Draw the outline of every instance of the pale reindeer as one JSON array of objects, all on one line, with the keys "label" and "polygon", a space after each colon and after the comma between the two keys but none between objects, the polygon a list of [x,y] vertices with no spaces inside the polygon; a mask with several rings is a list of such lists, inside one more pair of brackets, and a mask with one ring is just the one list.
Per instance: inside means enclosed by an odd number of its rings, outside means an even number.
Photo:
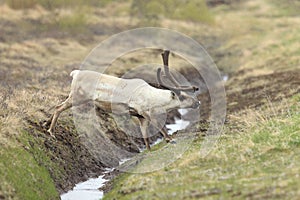
[{"label": "pale reindeer", "polygon": [[[56,107],[54,113],[45,125],[50,125],[48,131],[54,138],[53,131],[60,114],[73,106],[77,106],[87,102],[92,101],[103,110],[109,112],[113,109],[116,112],[121,114],[129,111],[130,115],[138,117],[141,132],[147,149],[150,150],[150,147],[147,132],[151,121],[156,121],[152,117],[163,110],[168,111],[179,108],[198,108],[200,105],[200,101],[196,98],[194,94],[198,89],[197,87],[185,86],[180,86],[180,85],[169,71],[168,63],[169,51],[164,51],[162,55],[164,67],[164,75],[162,75],[161,67],[157,69],[157,79],[161,89],[150,86],[148,83],[141,79],[124,79],[91,71],[85,71],[75,70],[70,73],[73,78],[71,86],[71,91],[67,99]],[[165,125],[159,130],[167,142],[171,140]],[[176,86],[174,87],[167,86],[163,81],[162,78],[167,78]],[[76,91],[76,101],[71,101]]]}]

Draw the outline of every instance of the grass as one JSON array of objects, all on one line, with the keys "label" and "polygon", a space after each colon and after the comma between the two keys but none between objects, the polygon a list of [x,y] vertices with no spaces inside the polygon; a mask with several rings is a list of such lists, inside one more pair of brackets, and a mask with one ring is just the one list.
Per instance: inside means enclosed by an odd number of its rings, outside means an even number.
[{"label": "grass", "polygon": [[112,2],[112,0],[103,0],[99,1],[95,0],[5,0],[5,1],[11,8],[16,9],[26,9],[33,8],[37,5],[43,6],[46,9],[53,10],[51,9],[64,8],[70,8],[88,6],[103,6],[107,4]]},{"label": "grass", "polygon": [[202,139],[198,138],[187,152],[181,158],[165,169],[145,174],[123,174],[114,181],[114,188],[103,199],[196,199],[202,197],[209,199],[224,198],[229,198],[242,199],[249,198],[296,199],[299,194],[300,149],[300,94],[290,99],[288,108],[282,107],[276,111],[277,116],[270,117],[264,116],[264,112],[259,113],[268,120],[262,121],[253,117],[252,122],[245,128],[243,119],[239,121],[240,127],[238,128],[227,127],[219,142],[211,153],[203,159],[199,154]]},{"label": "grass", "polygon": [[205,1],[201,0],[201,1],[190,0],[186,2],[181,0],[169,1],[165,1],[163,2],[155,0],[147,1],[137,0],[133,0],[131,6],[130,12],[132,16],[140,18],[140,25],[157,26],[161,24],[160,22],[163,17],[173,19],[196,22],[211,24],[215,21],[212,14],[208,9],[206,5]]},{"label": "grass", "polygon": [[76,12],[76,10],[68,14],[62,15],[55,19],[53,26],[58,28],[63,31],[74,32],[85,32],[87,27],[88,21],[88,16],[85,11],[89,10],[87,9],[78,9]]},{"label": "grass", "polygon": [[24,122],[24,118],[32,117],[31,119],[36,120],[32,115],[37,115],[38,108],[36,106],[45,100],[44,96],[28,89],[27,91],[16,89],[10,89],[6,88],[2,90],[0,108],[1,106],[0,119],[0,131],[1,135],[0,140],[1,145],[0,154],[0,180],[1,184],[0,191],[0,196],[6,199],[34,199],[38,200],[43,199],[58,199],[59,197],[53,177],[59,178],[60,173],[64,173],[58,164],[52,161],[48,152],[43,148],[44,144],[40,137],[35,137],[25,130],[27,127],[26,122]]},{"label": "grass", "polygon": [[24,9],[33,8],[36,4],[36,0],[26,0],[28,1],[22,0],[7,0],[6,2],[11,8],[16,9]]},{"label": "grass", "polygon": [[280,14],[283,8],[283,7],[293,9],[293,4],[289,4],[282,1],[263,1],[258,1],[254,0],[245,2],[234,10],[229,12],[225,9],[218,8],[213,11],[218,25],[222,30],[223,35],[227,40],[226,44],[224,44],[219,48],[219,52],[226,52],[221,59],[217,57],[217,66],[230,73],[234,73],[238,70],[252,70],[252,74],[250,72],[249,75],[254,75],[257,71],[258,75],[267,72],[269,73],[278,70],[285,70],[299,68],[299,44],[299,26],[300,22],[299,17],[292,15],[293,11],[289,11],[285,14]]},{"label": "grass", "polygon": [[270,0],[270,3],[277,7],[277,8],[281,8],[278,10],[280,11],[279,14],[285,16],[299,16],[299,12],[298,11],[300,8],[300,2],[296,0],[290,0],[284,1],[276,0],[272,1]]},{"label": "grass", "polygon": [[197,22],[207,23],[208,24],[212,24],[214,23],[214,19],[213,15],[209,10],[206,5],[205,1],[187,1],[189,2],[182,4],[184,5],[179,4],[171,16],[171,18],[182,20]]},{"label": "grass", "polygon": [[[30,9],[35,10],[37,6],[41,7],[46,10],[43,10],[44,16],[41,16],[41,20],[42,22],[38,28],[38,31],[48,32],[51,31],[62,32],[72,34],[87,33],[88,27],[90,23],[89,18],[92,18],[94,9],[96,7],[103,8],[114,1],[108,0],[100,1],[90,0],[86,1],[82,0],[29,0],[5,0],[6,4],[11,8],[17,10],[22,10],[25,12]],[[25,30],[32,30],[33,28],[30,21],[27,21],[20,24]]]},{"label": "grass", "polygon": [[[39,120],[47,118],[39,110],[54,104],[64,98],[61,94],[66,94],[69,89],[69,80],[65,79],[61,81],[57,82],[59,75],[52,72],[58,71],[64,77],[68,77],[68,74],[71,69],[63,70],[61,63],[68,63],[67,59],[72,62],[76,62],[76,52],[80,52],[81,56],[85,50],[77,43],[65,41],[62,46],[58,41],[51,39],[45,39],[42,43],[29,41],[21,42],[15,42],[11,44],[4,44],[0,47],[8,51],[1,51],[1,63],[9,63],[9,65],[1,64],[1,81],[0,86],[1,90],[0,101],[0,184],[0,199],[32,199],[59,199],[59,195],[56,187],[58,182],[62,183],[61,176],[65,171],[56,160],[50,160],[56,155],[45,148],[45,137],[44,133],[37,130],[32,135],[27,131],[30,126],[25,119],[30,119],[39,124]],[[53,92],[58,96],[50,96],[55,85],[54,80],[60,85],[61,90]],[[63,55],[60,53],[52,53],[53,49],[57,52],[69,52],[74,57]],[[52,64],[47,66],[48,60],[51,56]],[[2,77],[10,71],[10,76]],[[39,64],[38,68],[36,65],[37,61]],[[68,47],[69,50],[63,49]],[[50,85],[47,80],[51,81]]]},{"label": "grass", "polygon": [[1,149],[0,154],[0,159],[1,161],[0,165],[1,169],[0,174],[1,187],[0,191],[4,192],[4,199],[31,199],[33,200],[48,199],[50,200],[59,198],[59,194],[57,192],[53,181],[49,174],[49,172],[44,166],[37,162],[37,160],[33,158],[31,153],[22,148],[16,146],[15,148],[10,147]]},{"label": "grass", "polygon": [[[39,17],[36,16],[34,20],[30,19],[26,20],[17,21],[19,27],[20,25],[24,31],[29,32],[34,28],[38,32],[53,33],[53,35],[80,35],[77,37],[81,38],[83,34],[92,36],[92,33],[95,28],[99,26],[98,24],[100,20],[104,26],[108,23],[115,23],[115,18],[123,18],[121,21],[129,22],[125,21],[128,20],[136,26],[164,26],[161,22],[165,19],[179,20],[183,22],[189,22],[209,24],[214,24],[214,16],[207,7],[204,0],[199,1],[191,0],[187,3],[181,0],[160,2],[156,0],[147,1],[135,0],[134,1],[124,0],[113,1],[109,0],[100,1],[90,0],[86,1],[80,0],[56,0],[52,1],[46,0],[31,0],[27,1],[21,0],[5,0],[4,2],[11,8],[25,13],[34,11],[38,9],[43,12],[37,12],[31,16],[43,14]],[[102,19],[103,15],[106,16],[110,16],[108,21]],[[39,22],[39,26],[35,25]],[[131,16],[129,20],[129,15]]]}]

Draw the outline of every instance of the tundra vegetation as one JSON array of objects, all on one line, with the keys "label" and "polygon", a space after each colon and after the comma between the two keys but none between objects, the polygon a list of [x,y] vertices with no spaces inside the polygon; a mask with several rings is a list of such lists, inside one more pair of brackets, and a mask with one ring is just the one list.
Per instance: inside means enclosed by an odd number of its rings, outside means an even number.
[{"label": "tundra vegetation", "polygon": [[[55,140],[48,134],[42,124],[51,114],[50,108],[65,99],[70,90],[70,72],[78,68],[81,62],[94,46],[111,35],[128,29],[151,25],[173,29],[191,36],[205,47],[223,74],[227,74],[230,78],[225,84],[227,96],[227,117],[222,136],[211,153],[205,158],[200,157],[199,152],[203,135],[199,134],[188,151],[181,158],[162,170],[145,174],[120,174],[107,186],[108,192],[104,198],[109,199],[193,199],[203,198],[212,199],[218,198],[239,199],[297,199],[299,195],[300,149],[299,104],[300,78],[300,31],[299,0],[253,0],[241,1],[227,0],[221,1],[207,0],[209,7],[202,1],[164,1],[164,3],[154,0],[147,1],[135,0],[100,1],[92,0],[1,0],[0,5],[0,124],[0,199],[57,199],[61,193],[71,188],[76,183],[100,173],[103,168],[101,160],[95,159],[80,141],[72,120],[72,112],[63,113],[58,123]],[[116,76],[121,75],[133,66],[149,61],[161,63],[160,55],[155,52],[145,50],[119,58],[112,64],[123,67],[108,73]],[[188,63],[177,58],[172,58],[172,66],[188,76]],[[209,99],[207,94],[199,95],[202,104],[204,117],[209,115]],[[105,132],[119,132],[122,138],[122,131],[113,129],[108,113],[101,113],[107,117],[107,122],[102,124]],[[196,130],[206,130],[206,124],[204,119],[201,123],[193,125]],[[111,136],[113,141],[128,146],[125,140]],[[152,148],[160,148],[164,143]]]}]

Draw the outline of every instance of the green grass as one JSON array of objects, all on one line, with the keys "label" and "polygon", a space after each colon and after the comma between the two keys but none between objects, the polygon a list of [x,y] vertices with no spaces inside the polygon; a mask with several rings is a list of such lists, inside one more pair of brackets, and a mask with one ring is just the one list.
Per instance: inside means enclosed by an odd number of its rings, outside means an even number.
[{"label": "green grass", "polygon": [[59,198],[59,195],[56,190],[53,181],[50,176],[46,168],[38,163],[32,156],[33,155],[24,149],[16,147],[17,148],[12,148],[2,149],[0,153],[0,164],[1,168],[0,175],[1,179],[1,184],[11,189],[4,194],[5,198],[9,199],[12,197],[15,199],[33,200],[48,199],[50,200]]},{"label": "green grass", "polygon": [[86,13],[79,10],[76,13],[76,11],[69,15],[61,16],[59,17],[53,25],[63,31],[74,32],[78,31],[83,32],[84,32],[86,28],[87,22],[88,17]]},{"label": "green grass", "polygon": [[182,5],[178,5],[174,12],[172,13],[171,18],[196,22],[201,22],[209,24],[212,24],[214,21],[213,15],[212,14],[207,7],[205,1],[188,1],[188,3]]},{"label": "green grass", "polygon": [[257,120],[245,128],[244,125],[238,128],[233,128],[228,125],[225,129],[225,133],[221,138],[219,142],[212,152],[207,157],[203,158],[199,155],[202,138],[196,140],[188,151],[180,159],[176,161],[170,166],[162,170],[144,174],[123,174],[115,180],[113,189],[106,195],[104,199],[197,199],[201,197],[208,199],[217,199],[221,198],[230,199],[243,199],[247,198],[256,199],[264,199],[268,198],[275,199],[296,199],[300,194],[299,190],[300,186],[299,176],[300,168],[300,104],[299,95],[293,97],[286,112],[283,113],[264,121]]},{"label": "green grass", "polygon": [[16,139],[20,142],[18,144],[6,146],[0,150],[0,183],[1,181],[0,193],[5,192],[1,195],[8,199],[33,200],[47,199],[51,200],[55,199],[59,199],[59,195],[57,191],[53,180],[50,174],[49,169],[53,175],[58,179],[63,171],[57,164],[50,159],[45,150],[41,148],[42,145],[37,137],[36,139],[26,131],[22,131]]}]

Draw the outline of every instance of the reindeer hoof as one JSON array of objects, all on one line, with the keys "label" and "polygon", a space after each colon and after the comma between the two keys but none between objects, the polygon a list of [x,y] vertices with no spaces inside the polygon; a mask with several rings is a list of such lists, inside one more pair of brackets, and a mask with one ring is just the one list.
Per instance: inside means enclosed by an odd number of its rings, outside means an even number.
[{"label": "reindeer hoof", "polygon": [[176,141],[175,140],[171,140],[170,143],[171,144],[176,144]]},{"label": "reindeer hoof", "polygon": [[168,138],[166,138],[166,142],[172,144],[176,144],[176,140],[170,137]]},{"label": "reindeer hoof", "polygon": [[165,137],[165,141],[168,143],[172,141],[173,139],[171,137],[167,137],[166,139]]}]

